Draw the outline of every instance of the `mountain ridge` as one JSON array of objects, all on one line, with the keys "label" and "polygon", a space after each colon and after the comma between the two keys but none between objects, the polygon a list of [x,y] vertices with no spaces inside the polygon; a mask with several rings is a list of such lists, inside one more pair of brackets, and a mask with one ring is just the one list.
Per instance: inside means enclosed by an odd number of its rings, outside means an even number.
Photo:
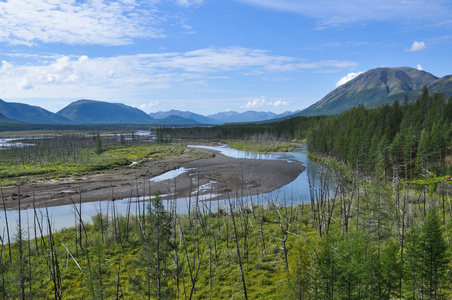
[{"label": "mountain ridge", "polygon": [[173,109],[169,111],[160,111],[153,113],[149,113],[150,116],[155,119],[162,120],[171,116],[176,116],[187,119],[190,119],[194,121],[198,124],[216,124],[215,121],[203,115],[194,113],[189,111],[182,111]]},{"label": "mountain ridge", "polygon": [[248,111],[240,113],[235,111],[227,111],[205,116],[188,111],[182,111],[173,109],[165,112],[161,111],[148,114],[141,110],[121,103],[112,103],[103,101],[82,99],[71,103],[55,114],[37,106],[0,100],[0,113],[9,120],[34,124],[54,124],[58,125],[83,124],[138,124],[161,125],[218,125],[229,123],[275,121],[296,116],[327,115],[338,114],[360,104],[370,108],[386,104],[390,104],[396,100],[402,101],[407,96],[412,102],[419,97],[425,85],[431,92],[443,92],[447,98],[452,96],[452,74],[439,78],[427,72],[407,67],[398,67],[396,68],[376,68],[363,73],[335,89],[318,101],[302,111],[287,111],[281,114],[259,111]]},{"label": "mountain ridge", "polygon": [[56,113],[57,115],[62,116],[78,124],[145,124],[152,123],[153,118],[148,115],[144,112],[136,108],[120,103],[113,103],[95,100],[81,99],[70,104]]},{"label": "mountain ridge", "polygon": [[367,107],[374,107],[391,103],[397,99],[400,101],[407,95],[413,100],[420,94],[423,87],[426,86],[433,92],[440,92],[447,90],[446,92],[452,94],[452,78],[439,78],[427,72],[408,67],[399,67],[395,68],[376,68],[363,73],[332,91],[324,97],[312,105],[297,114],[302,116],[319,115],[327,115],[338,114],[355,106],[362,104]]},{"label": "mountain ridge", "polygon": [[26,104],[13,102],[6,102],[0,99],[0,113],[7,118],[11,120],[27,123],[38,124],[73,124],[70,120],[64,117],[55,114],[38,106],[34,106]]}]

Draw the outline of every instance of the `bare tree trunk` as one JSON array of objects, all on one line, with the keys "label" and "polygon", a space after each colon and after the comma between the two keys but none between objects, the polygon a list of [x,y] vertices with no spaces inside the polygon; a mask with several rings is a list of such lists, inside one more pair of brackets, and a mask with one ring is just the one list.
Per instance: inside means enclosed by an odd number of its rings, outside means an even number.
[{"label": "bare tree trunk", "polygon": [[231,209],[231,213],[233,224],[235,239],[236,244],[236,248],[238,256],[239,266],[242,280],[244,295],[245,299],[248,299],[246,287],[245,278],[242,266],[242,261],[240,253],[240,247],[238,238],[237,233],[236,225],[235,221],[234,212],[232,206],[232,204],[230,199],[229,197],[229,201]]}]

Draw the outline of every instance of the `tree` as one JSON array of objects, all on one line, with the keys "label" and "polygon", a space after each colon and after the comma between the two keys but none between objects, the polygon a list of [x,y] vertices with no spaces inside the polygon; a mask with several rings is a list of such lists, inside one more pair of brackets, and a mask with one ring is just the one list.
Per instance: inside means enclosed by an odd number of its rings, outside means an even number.
[{"label": "tree", "polygon": [[400,248],[395,242],[390,241],[388,245],[382,252],[380,258],[380,262],[379,279],[383,288],[381,298],[384,299],[392,299],[397,296],[398,291],[400,291],[400,280],[403,275],[403,269],[401,260],[398,252]]},{"label": "tree", "polygon": [[286,292],[286,298],[291,299],[311,299],[310,294],[310,290],[311,286],[310,282],[311,274],[311,263],[309,254],[304,240],[299,240],[296,244],[289,257],[290,266],[288,276],[288,288]]},{"label": "tree", "polygon": [[171,216],[167,213],[159,196],[159,192],[156,192],[155,196],[147,206],[146,220],[141,224],[139,234],[142,245],[138,254],[138,259],[134,262],[137,267],[136,273],[131,276],[130,280],[134,290],[140,293],[144,299],[149,299],[153,298],[160,299],[167,299],[174,298],[174,292],[168,285],[169,279],[175,275],[175,271],[168,262],[171,252],[175,249],[176,245],[172,242],[172,227]]},{"label": "tree", "polygon": [[428,132],[424,131],[426,129],[422,130],[421,137],[419,142],[417,154],[416,159],[416,167],[418,174],[424,174],[428,166],[428,154],[429,136]]},{"label": "tree", "polygon": [[447,288],[449,283],[446,277],[448,266],[450,259],[447,255],[447,245],[443,235],[439,214],[436,209],[432,209],[427,212],[426,221],[420,226],[414,226],[408,236],[407,242],[407,280],[410,284],[410,288],[413,298],[419,299],[424,297],[428,299],[442,299],[444,295],[442,295],[443,291]]},{"label": "tree", "polygon": [[[395,136],[391,149],[392,159],[393,166],[395,170],[400,167],[404,166],[404,153],[403,148],[405,143],[404,138],[404,137],[399,131]],[[393,174],[396,175],[400,175],[397,173]]]},{"label": "tree", "polygon": [[448,267],[449,259],[446,254],[447,248],[446,242],[442,234],[441,222],[437,211],[433,209],[427,214],[427,217],[422,228],[421,242],[420,244],[423,254],[423,268],[422,272],[425,285],[425,291],[424,293],[428,295],[429,299],[437,299],[441,298],[441,293],[442,289],[446,283],[446,271]]},{"label": "tree", "polygon": [[103,151],[101,143],[100,134],[98,133],[96,137],[96,144],[94,152],[98,155],[100,155]]}]

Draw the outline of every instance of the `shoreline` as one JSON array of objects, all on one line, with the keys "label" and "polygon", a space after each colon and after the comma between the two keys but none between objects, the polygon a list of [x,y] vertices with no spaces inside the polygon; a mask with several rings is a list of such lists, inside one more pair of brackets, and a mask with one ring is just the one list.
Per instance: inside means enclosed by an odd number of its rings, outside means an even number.
[{"label": "shoreline", "polygon": [[[227,199],[231,197],[255,195],[267,193],[278,189],[288,184],[297,178],[305,169],[301,164],[279,160],[265,160],[228,157],[214,150],[202,149],[203,154],[194,155],[190,150],[178,157],[169,158],[158,161],[149,161],[138,166],[122,168],[114,171],[84,176],[81,180],[69,179],[36,183],[28,183],[20,186],[2,187],[4,203],[7,210],[19,210],[19,198],[21,209],[33,208],[33,202],[36,208],[41,208],[47,206],[58,206],[82,202],[92,202],[106,200],[115,200],[153,195],[156,191],[160,191],[162,200],[167,200],[186,197],[197,197],[202,201]],[[184,168],[188,170],[175,178],[158,182],[149,181],[150,179],[177,168]]]}]

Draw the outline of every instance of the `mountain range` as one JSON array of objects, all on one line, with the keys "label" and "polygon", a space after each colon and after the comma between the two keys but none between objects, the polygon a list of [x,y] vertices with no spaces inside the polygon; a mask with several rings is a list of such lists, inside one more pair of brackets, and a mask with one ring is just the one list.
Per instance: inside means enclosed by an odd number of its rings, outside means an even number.
[{"label": "mountain range", "polygon": [[447,98],[452,96],[452,75],[439,78],[427,72],[407,67],[397,68],[377,68],[363,73],[332,91],[320,100],[304,110],[293,112],[288,111],[281,114],[277,114],[270,112],[263,112],[249,111],[241,113],[232,111],[222,112],[206,116],[186,111],[172,110],[165,112],[157,112],[148,114],[138,109],[124,104],[82,99],[72,103],[55,114],[40,107],[19,103],[6,102],[0,99],[0,125],[15,122],[20,122],[38,124],[139,124],[162,125],[207,125],[242,122],[254,122],[288,118],[294,116],[329,115],[338,114],[362,103],[365,107],[375,107],[385,104],[391,103],[395,100],[402,101],[406,96],[412,101],[418,98],[424,86],[428,87],[430,92],[443,92]]}]

